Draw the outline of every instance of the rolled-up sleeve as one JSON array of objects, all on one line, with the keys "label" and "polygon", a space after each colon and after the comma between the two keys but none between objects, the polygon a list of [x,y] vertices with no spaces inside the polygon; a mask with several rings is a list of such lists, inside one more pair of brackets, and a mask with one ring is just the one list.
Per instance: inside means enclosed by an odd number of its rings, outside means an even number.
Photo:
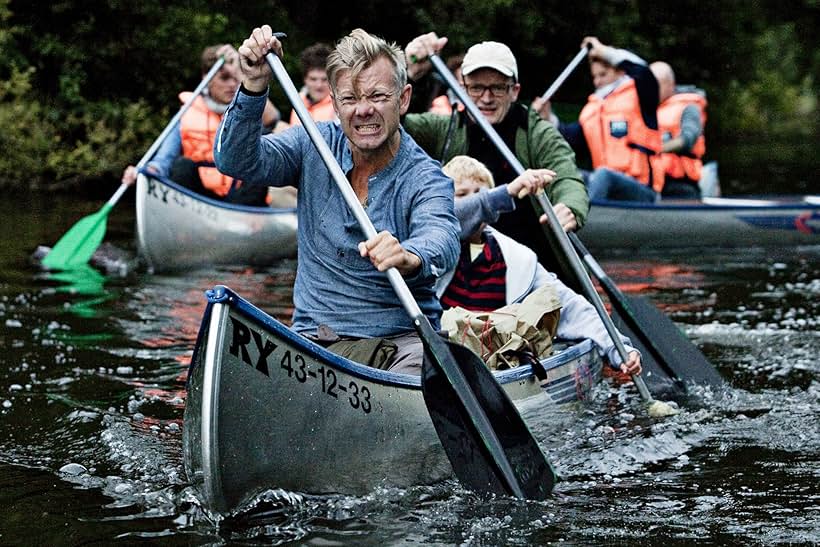
[{"label": "rolled-up sleeve", "polygon": [[289,131],[276,135],[262,135],[262,115],[266,102],[266,96],[249,95],[240,91],[234,98],[222,120],[214,144],[214,156],[216,167],[221,173],[241,180],[246,184],[261,184],[273,186],[293,185],[297,186],[302,155],[301,150],[302,144],[297,131]]}]

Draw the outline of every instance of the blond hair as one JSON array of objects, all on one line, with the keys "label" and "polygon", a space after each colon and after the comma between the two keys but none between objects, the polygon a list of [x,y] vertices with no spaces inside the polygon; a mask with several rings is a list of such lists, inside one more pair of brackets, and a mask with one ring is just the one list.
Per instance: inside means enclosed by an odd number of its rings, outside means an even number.
[{"label": "blond hair", "polygon": [[457,183],[457,182],[466,178],[471,178],[480,183],[485,185],[490,189],[494,187],[494,181],[493,176],[487,167],[481,162],[469,156],[463,155],[453,157],[441,170],[451,178]]},{"label": "blond hair", "polygon": [[407,84],[407,74],[406,63],[403,52],[395,43],[389,43],[379,37],[372,35],[362,29],[357,28],[337,43],[336,48],[328,55],[326,70],[331,88],[335,91],[339,73],[344,70],[350,70],[351,81],[355,82],[360,72],[367,68],[379,58],[384,57],[393,65],[396,87],[399,91]]}]

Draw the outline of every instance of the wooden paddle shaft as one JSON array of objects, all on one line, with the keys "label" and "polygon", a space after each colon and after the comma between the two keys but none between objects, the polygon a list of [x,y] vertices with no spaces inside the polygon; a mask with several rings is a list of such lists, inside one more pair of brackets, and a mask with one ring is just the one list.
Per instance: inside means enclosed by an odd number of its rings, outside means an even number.
[{"label": "wooden paddle shaft", "polygon": [[[604,308],[601,300],[568,237],[557,218],[546,194],[543,190],[537,194],[536,199],[548,218],[548,224],[560,246],[581,286],[587,298],[594,306],[624,363],[628,361],[628,355],[614,324]],[[438,55],[432,53],[429,58],[435,68],[460,99],[471,116],[493,143],[496,148],[518,175],[523,174],[525,170],[523,166],[469,97],[448,68]],[[649,402],[652,398],[645,384],[639,376],[632,375],[643,399]]]}]

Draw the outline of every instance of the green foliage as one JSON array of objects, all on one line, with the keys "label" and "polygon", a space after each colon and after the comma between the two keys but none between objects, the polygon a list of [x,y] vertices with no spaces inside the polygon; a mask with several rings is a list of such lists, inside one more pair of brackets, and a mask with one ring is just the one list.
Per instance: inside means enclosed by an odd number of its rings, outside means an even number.
[{"label": "green foliage", "polygon": [[84,174],[92,173],[97,176],[119,174],[127,163],[135,163],[148,146],[144,145],[146,141],[150,143],[161,130],[163,126],[144,100],[136,103],[122,104],[103,102],[89,104],[86,108],[74,112],[64,120],[65,128],[63,134],[78,136],[51,151],[47,158],[47,168],[58,182],[75,182],[82,178]]},{"label": "green foliage", "polygon": [[[43,165],[55,141],[56,127],[45,119],[41,105],[25,99],[31,90],[30,79],[34,68],[21,71],[13,66],[9,73],[11,78],[0,83],[0,128],[0,147],[5,153],[0,155],[0,188],[10,187],[25,182],[36,187],[39,181],[38,176],[43,173]],[[29,179],[33,175],[34,180]]]},{"label": "green foliage", "polygon": [[812,73],[806,73],[801,70],[799,62],[799,45],[796,40],[794,24],[786,23],[764,30],[754,41],[754,55],[759,61],[754,67],[754,73],[750,79],[744,82],[734,78],[730,83],[730,94],[735,97],[724,115],[734,115],[734,127],[743,133],[764,135],[768,137],[779,136],[809,136],[817,131],[818,106],[817,101],[817,86]]},{"label": "green foliage", "polygon": [[[241,3],[218,0],[190,0],[185,2],[102,0],[39,2],[0,0],[0,142],[5,153],[0,159],[0,186],[19,185],[60,187],[118,176],[126,164],[137,162],[178,106],[177,93],[199,83],[199,55],[205,45],[220,43],[240,44],[254,27],[266,23],[287,33],[285,66],[298,82],[298,51],[317,41],[333,42],[357,26],[403,45],[419,33],[432,31],[450,38],[443,57],[462,52],[476,41],[493,39],[507,43],[518,56],[523,102],[541,94],[578,50],[582,37],[594,34],[607,43],[630,49],[649,60],[664,59],[674,66],[680,82],[706,88],[710,103],[707,130],[710,157],[720,159],[721,148],[732,142],[816,142],[820,129],[817,100],[820,49],[815,46],[820,7],[815,0],[679,0],[670,3],[645,0],[591,0],[582,3],[553,0],[364,0],[354,4],[313,0]],[[556,101],[582,105],[591,87],[588,73],[581,67],[559,90]],[[769,152],[773,161],[796,156],[781,145],[755,147],[756,154]],[[289,109],[280,90],[273,85],[273,100],[287,116]]]},{"label": "green foliage", "polygon": [[118,174],[126,164],[135,162],[147,145],[162,130],[162,111],[159,116],[145,101],[122,104],[107,102],[89,103],[81,108],[62,113],[51,104],[31,100],[31,80],[36,70],[31,67],[23,72],[13,67],[10,80],[0,83],[0,124],[4,128],[0,135],[0,147],[10,153],[0,155],[0,187],[12,187],[24,182],[32,188],[72,186],[87,179]]}]

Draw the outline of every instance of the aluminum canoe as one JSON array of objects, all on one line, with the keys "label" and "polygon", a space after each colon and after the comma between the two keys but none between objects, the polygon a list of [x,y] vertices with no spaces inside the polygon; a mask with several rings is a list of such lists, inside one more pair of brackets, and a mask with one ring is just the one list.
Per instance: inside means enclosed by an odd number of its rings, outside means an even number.
[{"label": "aluminum canoe", "polygon": [[[228,514],[266,490],[281,489],[306,493],[364,494],[379,486],[403,487],[427,484],[452,476],[452,468],[439,441],[423,399],[420,377],[382,371],[343,358],[300,336],[223,285],[206,292],[208,301],[189,369],[183,433],[185,471],[207,509]],[[527,365],[495,373],[497,378],[519,408],[537,412],[545,406],[582,400],[600,378],[602,363],[591,342],[586,339],[542,360],[548,378],[539,381]]]},{"label": "aluminum canoe", "polygon": [[592,202],[587,223],[578,233],[586,245],[594,249],[628,248],[633,249],[660,249],[694,247],[772,247],[820,244],[820,196],[793,196],[767,199],[733,197],[729,198],[714,197],[696,201],[674,200],[663,200],[655,204],[605,200]]},{"label": "aluminum canoe", "polygon": [[149,177],[142,173],[138,177],[136,188],[137,238],[139,253],[153,271],[188,270],[215,265],[247,265],[264,266],[272,264],[281,259],[296,256],[296,211],[292,208],[251,207],[224,203],[195,193],[166,178]]}]

